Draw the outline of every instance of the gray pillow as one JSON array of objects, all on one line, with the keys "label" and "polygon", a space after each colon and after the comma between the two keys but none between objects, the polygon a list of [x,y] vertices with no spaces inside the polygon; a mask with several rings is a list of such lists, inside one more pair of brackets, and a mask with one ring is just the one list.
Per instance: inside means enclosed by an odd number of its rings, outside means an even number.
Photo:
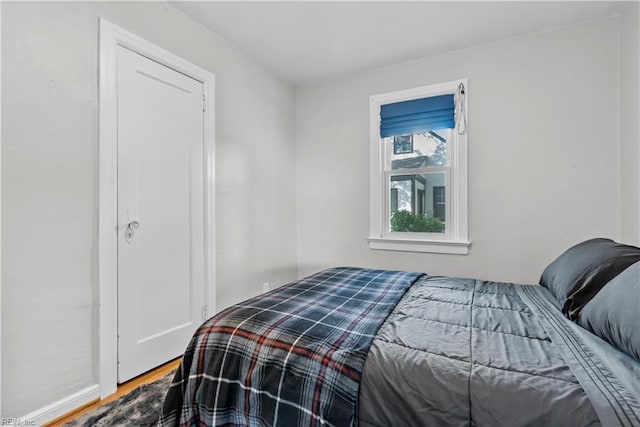
[{"label": "gray pillow", "polygon": [[609,282],[581,311],[578,322],[581,326],[640,361],[640,262],[632,265]]},{"label": "gray pillow", "polygon": [[580,311],[600,290],[607,283],[628,267],[640,260],[640,248],[617,243],[610,239],[597,238],[582,242],[568,249],[548,266],[543,273],[539,283],[543,286],[547,287],[560,303],[563,313],[571,320],[577,320]]}]

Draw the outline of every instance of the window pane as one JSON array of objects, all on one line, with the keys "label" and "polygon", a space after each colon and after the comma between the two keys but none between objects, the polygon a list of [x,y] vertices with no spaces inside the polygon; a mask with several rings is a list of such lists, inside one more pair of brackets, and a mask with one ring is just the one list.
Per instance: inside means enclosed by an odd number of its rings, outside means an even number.
[{"label": "window pane", "polygon": [[446,233],[446,173],[441,171],[436,173],[393,175],[389,177],[390,199],[389,229],[393,232],[415,232]]},{"label": "window pane", "polygon": [[384,138],[384,142],[386,146],[387,160],[387,170],[409,169],[429,167],[439,167],[448,165],[447,154],[447,142],[450,136],[451,129],[444,129],[409,135],[399,136]]}]

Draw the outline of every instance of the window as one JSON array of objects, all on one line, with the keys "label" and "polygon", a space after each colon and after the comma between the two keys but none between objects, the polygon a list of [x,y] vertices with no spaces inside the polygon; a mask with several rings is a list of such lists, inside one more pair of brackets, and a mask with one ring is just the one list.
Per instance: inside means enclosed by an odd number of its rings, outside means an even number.
[{"label": "window", "polygon": [[371,133],[370,150],[371,166],[370,247],[374,249],[461,254],[468,254],[467,219],[467,137],[466,125],[467,105],[467,80],[459,80],[440,84],[373,96],[370,101],[371,117]]},{"label": "window", "polygon": [[393,136],[393,151],[395,155],[409,153],[413,152],[413,135],[403,135],[399,136]]}]

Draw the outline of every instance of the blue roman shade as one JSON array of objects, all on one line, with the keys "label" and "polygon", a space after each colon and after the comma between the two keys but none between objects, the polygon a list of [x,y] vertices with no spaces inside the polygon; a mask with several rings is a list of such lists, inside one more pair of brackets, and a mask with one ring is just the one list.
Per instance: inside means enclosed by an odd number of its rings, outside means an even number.
[{"label": "blue roman shade", "polygon": [[385,137],[407,135],[431,130],[455,128],[455,106],[453,93],[443,95],[400,102],[382,105],[380,111],[380,133],[381,137]]}]

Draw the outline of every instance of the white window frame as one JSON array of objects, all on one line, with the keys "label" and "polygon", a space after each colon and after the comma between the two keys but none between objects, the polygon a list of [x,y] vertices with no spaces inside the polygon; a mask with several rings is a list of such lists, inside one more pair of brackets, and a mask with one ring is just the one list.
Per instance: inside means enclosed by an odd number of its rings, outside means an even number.
[{"label": "white window frame", "polygon": [[[460,83],[465,86],[464,107],[468,121],[468,79],[459,79],[448,82],[371,96],[370,101],[370,228],[368,240],[370,249],[383,250],[455,254],[464,255],[468,254],[470,243],[468,237],[468,131],[461,135],[455,129],[447,150],[449,162],[448,167],[390,171],[386,170],[385,159],[385,145],[380,135],[380,109],[382,105],[398,102],[447,94],[456,94]],[[447,172],[445,196],[448,203],[446,229],[446,233],[414,233],[389,231],[389,175],[424,173],[424,171],[433,172]],[[456,95],[456,108],[458,100]]]}]

